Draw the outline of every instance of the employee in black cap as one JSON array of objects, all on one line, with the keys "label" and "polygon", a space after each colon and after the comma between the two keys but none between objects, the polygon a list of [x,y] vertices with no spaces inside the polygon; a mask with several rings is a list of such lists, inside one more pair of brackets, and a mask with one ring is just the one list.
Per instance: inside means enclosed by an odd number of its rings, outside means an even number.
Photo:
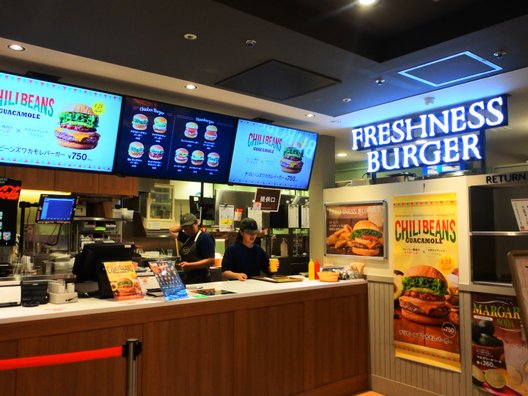
[{"label": "employee in black cap", "polygon": [[182,278],[183,282],[187,284],[194,283],[201,283],[210,281],[209,267],[214,266],[215,248],[215,242],[213,237],[205,231],[200,230],[196,216],[190,213],[182,215],[181,223],[175,225],[169,229],[170,233],[177,238],[181,260],[179,264],[184,271]]},{"label": "employee in black cap", "polygon": [[266,253],[260,246],[255,243],[259,231],[256,221],[251,218],[243,218],[240,223],[239,231],[236,238],[235,243],[228,247],[224,254],[222,262],[222,274],[224,278],[244,281],[249,277],[263,275],[271,275],[269,264],[269,258]]}]

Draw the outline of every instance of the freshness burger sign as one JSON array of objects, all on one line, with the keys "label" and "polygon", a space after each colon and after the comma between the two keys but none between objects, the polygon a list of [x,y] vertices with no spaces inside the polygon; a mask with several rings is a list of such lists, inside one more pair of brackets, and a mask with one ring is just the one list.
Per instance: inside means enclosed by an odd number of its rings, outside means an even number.
[{"label": "freshness burger sign", "polygon": [[449,163],[456,163],[482,159],[481,146],[483,136],[481,132],[489,128],[494,128],[508,124],[507,115],[507,96],[498,96],[459,105],[442,110],[394,119],[376,124],[352,128],[353,151],[367,150],[368,173],[373,173],[383,170],[394,170],[415,167],[430,166]]}]

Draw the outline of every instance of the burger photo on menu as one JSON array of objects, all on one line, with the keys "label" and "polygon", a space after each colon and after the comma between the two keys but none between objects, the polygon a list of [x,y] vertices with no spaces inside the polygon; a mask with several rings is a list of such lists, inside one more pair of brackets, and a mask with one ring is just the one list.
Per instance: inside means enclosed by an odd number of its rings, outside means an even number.
[{"label": "burger photo on menu", "polygon": [[179,164],[183,164],[187,163],[189,154],[187,149],[183,148],[178,148],[175,153],[175,157],[174,158],[175,162]]},{"label": "burger photo on menu", "polygon": [[286,147],[283,153],[283,157],[281,158],[280,165],[282,171],[288,173],[297,173],[301,172],[303,165],[303,160],[302,162],[303,154],[303,150],[295,147],[290,146]]},{"label": "burger photo on menu", "polygon": [[165,117],[159,116],[155,118],[153,124],[153,131],[157,133],[165,133],[167,129],[167,120]]},{"label": "burger photo on menu", "polygon": [[55,129],[54,133],[59,145],[70,148],[88,150],[93,149],[97,146],[100,136],[96,131],[99,121],[98,115],[94,113],[90,106],[83,104],[70,104],[65,106],[59,116],[59,126]]},{"label": "burger photo on menu", "polygon": [[199,150],[194,150],[192,153],[191,158],[191,162],[192,164],[197,166],[202,165],[202,164],[204,161],[204,155],[203,151]]},{"label": "burger photo on menu", "polygon": [[446,279],[442,273],[434,267],[425,265],[420,265],[409,268],[402,277],[402,294],[398,299],[402,317],[417,323],[427,325],[438,326],[447,321],[451,310],[449,306],[446,302],[446,296],[448,293],[448,284]]},{"label": "burger photo on menu", "polygon": [[148,124],[148,117],[143,114],[139,113],[133,116],[132,121],[132,128],[136,130],[141,131],[146,129]]},{"label": "burger photo on menu", "polygon": [[128,154],[129,156],[133,158],[139,158],[143,156],[144,152],[144,145],[140,142],[136,141],[129,143]]},{"label": "burger photo on menu", "polygon": [[213,125],[208,125],[204,134],[204,136],[205,140],[209,141],[213,141],[216,140],[217,136],[217,127]]},{"label": "burger photo on menu", "polygon": [[212,167],[217,167],[219,164],[220,156],[218,153],[214,152],[210,152],[207,156],[207,166]]},{"label": "burger photo on menu", "polygon": [[351,246],[352,252],[353,254],[361,256],[379,256],[380,252],[383,247],[383,234],[380,228],[374,223],[368,220],[360,220],[355,223],[350,234],[350,241],[349,246]]},{"label": "burger photo on menu", "polygon": [[149,158],[153,160],[159,161],[162,160],[164,153],[164,148],[160,145],[155,144],[157,145],[152,145],[149,150]]},{"label": "burger photo on menu", "polygon": [[186,128],[184,132],[184,136],[188,138],[196,138],[198,133],[198,125],[194,122],[187,122],[186,124]]}]

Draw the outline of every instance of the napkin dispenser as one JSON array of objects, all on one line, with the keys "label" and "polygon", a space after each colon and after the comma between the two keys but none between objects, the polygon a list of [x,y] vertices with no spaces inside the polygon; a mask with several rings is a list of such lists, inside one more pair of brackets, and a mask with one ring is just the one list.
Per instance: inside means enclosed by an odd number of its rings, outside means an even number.
[{"label": "napkin dispenser", "polygon": [[20,305],[21,301],[21,284],[19,280],[2,280],[0,283],[0,307],[16,306]]}]

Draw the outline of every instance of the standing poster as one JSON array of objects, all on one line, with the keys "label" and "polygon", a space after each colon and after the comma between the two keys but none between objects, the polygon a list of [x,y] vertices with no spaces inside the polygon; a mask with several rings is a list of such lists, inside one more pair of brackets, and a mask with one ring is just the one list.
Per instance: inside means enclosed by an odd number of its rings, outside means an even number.
[{"label": "standing poster", "polygon": [[188,295],[185,286],[180,277],[173,261],[157,261],[148,263],[159,284],[165,299],[168,300],[175,300],[188,297]]},{"label": "standing poster", "polygon": [[357,256],[364,258],[374,258],[381,259],[386,257],[386,233],[384,232],[386,213],[386,203],[383,201],[376,201],[372,202],[325,204],[326,226],[326,234],[325,255]]},{"label": "standing poster", "polygon": [[523,334],[520,310],[515,296],[508,296],[477,293],[472,293],[472,372],[473,382],[481,391],[498,395],[528,395],[528,349],[526,340]]},{"label": "standing poster", "polygon": [[0,246],[14,246],[16,240],[17,212],[18,202],[21,190],[21,181],[5,178],[0,178]]},{"label": "standing poster", "polygon": [[455,371],[460,371],[458,278],[458,251],[457,202],[455,192],[441,194],[425,194],[395,197],[393,206],[394,210],[393,224],[394,230],[393,251],[395,295],[394,296],[395,309],[394,322],[395,354],[399,357]]},{"label": "standing poster", "polygon": [[142,292],[137,275],[135,271],[134,264],[132,261],[115,261],[111,262],[103,262],[113,295],[115,300],[126,300],[143,298]]}]

